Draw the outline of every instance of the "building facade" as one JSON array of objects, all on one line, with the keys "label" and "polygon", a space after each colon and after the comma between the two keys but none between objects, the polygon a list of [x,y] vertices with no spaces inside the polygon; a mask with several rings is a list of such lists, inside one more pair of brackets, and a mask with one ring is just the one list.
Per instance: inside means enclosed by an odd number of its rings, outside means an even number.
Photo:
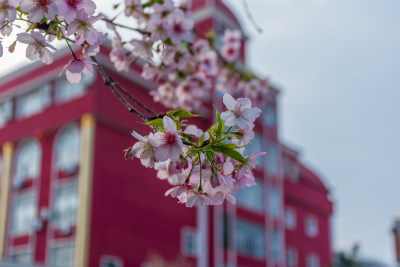
[{"label": "building facade", "polygon": [[[49,66],[34,63],[0,80],[0,143],[1,147],[0,218],[0,257],[2,262],[15,262],[26,266],[33,265],[59,267],[112,267],[151,266],[151,255],[157,254],[167,261],[183,262],[181,266],[218,267],[223,266],[320,267],[327,266],[331,260],[330,220],[332,209],[329,192],[316,175],[299,161],[298,155],[279,142],[277,113],[279,92],[272,88],[261,117],[256,123],[254,139],[247,152],[260,151],[268,152],[255,172],[257,185],[238,192],[236,206],[229,203],[215,207],[201,206],[190,209],[176,203],[176,199],[163,197],[169,185],[156,179],[154,170],[144,168],[138,161],[124,161],[122,150],[132,145],[134,141],[130,134],[132,128],[144,135],[149,129],[128,112],[104,85],[101,77],[84,77],[78,85],[72,85],[58,75],[69,59],[67,50],[63,50],[57,54],[55,62]],[[237,17],[220,1],[193,0],[193,15],[201,32],[214,29],[217,34],[227,28],[241,28]],[[154,103],[148,93],[158,85],[140,78],[141,64],[134,65],[129,73],[116,73],[106,56],[110,50],[105,46],[98,58],[113,77],[154,110],[163,111],[162,107]],[[207,128],[212,118],[196,121],[203,128]],[[213,102],[222,107],[220,94],[214,92]],[[245,62],[245,44],[240,58]]]}]

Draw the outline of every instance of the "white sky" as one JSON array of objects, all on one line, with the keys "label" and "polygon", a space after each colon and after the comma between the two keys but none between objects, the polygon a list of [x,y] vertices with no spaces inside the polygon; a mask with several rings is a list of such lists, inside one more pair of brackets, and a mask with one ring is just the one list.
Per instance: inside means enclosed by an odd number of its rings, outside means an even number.
[{"label": "white sky", "polygon": [[[249,63],[254,70],[271,78],[282,90],[280,105],[281,138],[301,149],[304,160],[325,178],[332,190],[335,201],[334,236],[334,249],[350,249],[355,242],[360,243],[362,255],[394,265],[394,248],[390,230],[396,209],[400,207],[400,182],[398,169],[400,165],[400,107],[398,103],[400,98],[400,1],[393,0],[248,0],[248,4],[256,21],[265,32],[257,34],[245,16],[240,0],[225,0],[241,19],[251,40],[248,50]],[[0,76],[28,62],[23,58],[24,48],[17,46],[16,55],[0,57]],[[98,1],[101,10],[106,10],[112,1]]]}]

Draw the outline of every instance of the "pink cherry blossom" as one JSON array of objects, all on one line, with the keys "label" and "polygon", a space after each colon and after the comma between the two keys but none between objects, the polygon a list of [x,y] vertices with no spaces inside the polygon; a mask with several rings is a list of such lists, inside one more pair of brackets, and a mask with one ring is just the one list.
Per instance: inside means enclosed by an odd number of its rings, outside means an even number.
[{"label": "pink cherry blossom", "polygon": [[132,52],[134,56],[143,57],[147,59],[151,59],[153,57],[153,53],[152,48],[153,43],[147,40],[139,40],[135,39],[131,41],[131,43],[134,48]]},{"label": "pink cherry blossom", "polygon": [[52,20],[54,19],[56,14],[57,14],[57,6],[54,0],[22,0],[21,3],[21,10],[26,12],[29,13],[29,17],[30,21],[34,22],[38,22],[42,19],[45,15],[47,19]]},{"label": "pink cherry blossom", "polygon": [[[154,165],[154,148],[150,143],[148,138],[142,136],[135,131],[132,131],[132,136],[136,138],[139,141],[133,145],[130,152],[131,156],[139,158],[142,164],[143,165],[147,168],[152,168]],[[150,137],[151,138],[153,134],[151,132]]]},{"label": "pink cherry blossom", "polygon": [[97,41],[97,42],[92,45],[90,44],[86,44],[83,49],[83,54],[88,57],[90,56],[94,56],[98,53],[100,52],[100,45],[107,39],[108,33],[102,34],[104,33],[99,33],[99,37]]},{"label": "pink cherry blossom", "polygon": [[31,31],[31,33],[21,33],[17,34],[17,40],[22,43],[28,44],[26,52],[26,57],[33,61],[40,59],[43,63],[48,64],[52,63],[53,61],[53,56],[48,48],[55,49],[52,45],[48,44],[45,39],[41,34],[37,32]]},{"label": "pink cherry blossom", "polygon": [[136,18],[139,18],[141,14],[142,10],[142,5],[140,0],[126,0],[125,3],[125,15],[128,16],[132,16]]},{"label": "pink cherry blossom", "polygon": [[232,62],[236,60],[239,56],[240,47],[236,44],[234,43],[230,43],[224,45],[221,50],[221,54],[224,59],[229,62]]},{"label": "pink cherry blossom", "polygon": [[253,128],[255,119],[259,117],[261,113],[261,109],[257,108],[251,108],[251,103],[250,99],[244,98],[240,98],[236,100],[229,94],[225,93],[223,97],[223,102],[227,108],[229,110],[221,113],[221,117],[225,122],[225,126],[237,126],[240,128],[245,130],[249,128]]},{"label": "pink cherry blossom", "polygon": [[240,30],[235,29],[233,30],[230,29],[226,29],[224,33],[223,39],[225,43],[236,44],[240,43],[239,44],[239,46],[241,41],[242,35],[240,31]]},{"label": "pink cherry blossom", "polygon": [[173,119],[167,116],[163,116],[163,124],[165,132],[156,132],[152,138],[149,138],[150,143],[156,148],[155,154],[155,158],[159,161],[165,161],[169,159],[174,162],[178,160],[180,156],[183,144],[181,139],[177,132],[176,125]]},{"label": "pink cherry blossom", "polygon": [[186,192],[191,189],[190,188],[188,185],[179,185],[172,188],[167,191],[166,190],[165,196],[171,195],[171,197],[177,197],[181,195],[182,193]]},{"label": "pink cherry blossom", "polygon": [[76,58],[72,60],[65,66],[66,74],[67,79],[72,83],[78,83],[81,79],[81,74],[82,72],[89,75],[93,76],[93,66],[97,63],[81,58]]},{"label": "pink cherry blossom", "polygon": [[16,18],[16,9],[19,5],[20,1],[18,0],[0,0],[0,22],[7,20],[10,22],[14,22]]},{"label": "pink cherry blossom", "polygon": [[164,40],[168,37],[169,33],[168,28],[166,21],[162,19],[155,15],[153,15],[149,21],[147,25],[147,29],[151,34],[150,38],[152,42],[154,42],[160,40]]},{"label": "pink cherry blossom", "polygon": [[2,57],[3,53],[3,48],[1,40],[0,42],[0,57]]},{"label": "pink cherry blossom", "polygon": [[69,25],[67,29],[67,34],[70,35],[76,34],[75,39],[76,37],[76,44],[81,45],[85,41],[93,46],[97,41],[100,36],[101,36],[93,26],[95,22],[102,18],[101,14],[97,16],[88,16],[82,8],[77,13],[74,19]]},{"label": "pink cherry blossom", "polygon": [[154,14],[159,16],[159,17],[163,19],[167,17],[169,14],[173,12],[175,8],[174,6],[174,2],[170,0],[165,0],[163,4],[160,4],[156,2],[153,6],[154,12]]},{"label": "pink cherry blossom", "polygon": [[193,28],[194,25],[193,20],[187,18],[184,13],[180,10],[179,10],[168,16],[167,21],[168,25],[170,29],[169,37],[170,37],[173,43],[178,44],[184,39],[185,39]]},{"label": "pink cherry blossom", "polygon": [[232,142],[243,149],[242,151],[243,151],[245,147],[241,147],[248,145],[250,141],[254,139],[255,135],[252,129],[250,128],[249,128],[245,130],[241,129],[239,129],[235,132],[236,134]]},{"label": "pink cherry blossom", "polygon": [[77,15],[78,11],[82,10],[83,11],[89,16],[93,14],[95,11],[96,7],[95,3],[91,0],[57,0],[57,6],[59,14],[61,18],[66,20],[68,24],[69,23],[72,22]]},{"label": "pink cherry blossom", "polygon": [[10,36],[10,35],[12,32],[13,28],[9,25],[3,25],[6,23],[0,23],[0,28],[3,28],[0,31],[1,35],[6,36]]},{"label": "pink cherry blossom", "polygon": [[130,61],[128,56],[126,52],[123,47],[121,40],[118,38],[114,38],[112,43],[112,47],[113,47],[109,54],[110,58],[110,59],[114,64],[115,67],[117,71],[123,71],[128,72],[130,64]]}]

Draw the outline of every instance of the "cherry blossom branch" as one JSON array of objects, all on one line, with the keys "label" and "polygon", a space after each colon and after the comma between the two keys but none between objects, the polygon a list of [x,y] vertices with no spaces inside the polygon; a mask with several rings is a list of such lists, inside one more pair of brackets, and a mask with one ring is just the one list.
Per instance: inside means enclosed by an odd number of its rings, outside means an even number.
[{"label": "cherry blossom branch", "polygon": [[118,92],[116,88],[120,90],[126,95],[133,101],[149,112],[153,115],[157,115],[154,112],[131,95],[120,85],[106,72],[104,68],[99,62],[96,57],[93,56],[91,57],[92,61],[96,63],[96,67],[103,78],[104,82],[105,85],[109,87],[116,97],[128,108],[129,112],[133,112],[134,113],[144,121],[147,122],[151,121],[150,120],[150,116],[148,116],[143,114],[134,107]]}]

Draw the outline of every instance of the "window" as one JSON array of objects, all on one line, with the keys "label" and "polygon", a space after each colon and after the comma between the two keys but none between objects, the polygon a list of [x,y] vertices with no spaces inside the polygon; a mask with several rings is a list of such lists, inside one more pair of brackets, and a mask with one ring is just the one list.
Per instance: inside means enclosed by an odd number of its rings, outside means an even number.
[{"label": "window", "polygon": [[276,109],[273,103],[268,103],[262,115],[262,119],[264,123],[265,124],[269,126],[275,126],[276,124]]},{"label": "window", "polygon": [[[123,261],[119,257],[111,256],[102,256],[101,259],[100,267],[123,267]],[[147,264],[146,265],[147,267]]]},{"label": "window", "polygon": [[32,253],[28,250],[23,250],[19,251],[15,251],[11,253],[10,257],[10,261],[14,263],[29,264],[32,262]]},{"label": "window", "polygon": [[71,100],[80,96],[84,94],[86,90],[87,87],[93,82],[94,78],[95,77],[88,75],[84,74],[83,73],[82,78],[78,84],[73,84],[69,82],[66,78],[60,79],[57,83],[55,95],[55,100],[56,98],[57,103],[65,102]]},{"label": "window", "polygon": [[297,265],[297,251],[296,249],[292,247],[288,247],[287,250],[287,266],[290,267],[296,267]]},{"label": "window", "polygon": [[276,187],[271,187],[269,190],[269,211],[272,218],[276,218],[279,217],[280,214],[281,202],[279,189]]},{"label": "window", "polygon": [[317,219],[313,216],[307,216],[305,220],[305,231],[307,236],[312,237],[316,237],[318,234],[318,223]]},{"label": "window", "polygon": [[184,227],[182,230],[182,252],[184,255],[191,256],[196,256],[197,250],[197,235],[196,230],[192,228]]},{"label": "window", "polygon": [[51,84],[47,84],[39,88],[32,90],[17,97],[17,118],[24,118],[36,114],[40,112],[51,104]]},{"label": "window", "polygon": [[4,126],[12,117],[13,108],[12,105],[12,100],[10,99],[6,99],[8,100],[2,100],[4,101],[0,102],[0,127]]},{"label": "window", "polygon": [[315,253],[311,253],[307,256],[306,261],[306,266],[309,267],[320,267],[319,256]]},{"label": "window", "polygon": [[265,235],[264,229],[262,227],[239,219],[237,222],[237,248],[239,253],[250,255],[257,257],[264,257],[265,253],[265,247],[264,243]]},{"label": "window", "polygon": [[272,241],[272,257],[273,261],[277,263],[278,262],[280,261],[280,254],[282,246],[281,237],[282,236],[280,232],[275,231],[273,232]]},{"label": "window", "polygon": [[60,244],[54,246],[51,250],[51,266],[54,267],[73,267],[74,265],[74,247],[73,243],[67,243],[69,244],[64,244],[60,245]]},{"label": "window", "polygon": [[16,163],[16,167],[14,181],[14,185],[19,185],[28,179],[34,179],[38,177],[40,172],[41,156],[41,150],[39,144],[35,140],[31,139],[30,140],[23,142],[19,149],[17,156]]},{"label": "window", "polygon": [[299,180],[300,174],[300,169],[299,165],[291,160],[287,159],[286,158],[283,162],[283,166],[285,175],[286,176],[292,181],[295,182]]},{"label": "window", "polygon": [[285,213],[285,219],[286,229],[292,230],[296,228],[297,223],[296,216],[296,212],[294,208],[288,207],[287,206]]},{"label": "window", "polygon": [[258,183],[254,186],[248,187],[246,187],[241,190],[237,191],[237,195],[236,196],[238,205],[254,210],[260,212],[262,212],[264,208],[263,193],[263,185],[261,181],[255,181]]},{"label": "window", "polygon": [[33,231],[36,212],[35,196],[33,192],[26,193],[17,195],[14,199],[13,213],[12,222],[12,234],[17,235],[28,234]]},{"label": "window", "polygon": [[80,134],[78,126],[70,126],[63,131],[60,135],[57,142],[56,149],[56,167],[58,170],[65,171],[69,173],[73,173],[77,168],[79,163],[80,151]]},{"label": "window", "polygon": [[67,232],[69,231],[71,226],[75,225],[76,221],[76,216],[78,203],[77,188],[77,182],[70,182],[58,186],[55,190],[54,205],[54,217],[53,224],[60,229]]},{"label": "window", "polygon": [[270,174],[278,174],[279,168],[279,160],[278,147],[277,143],[273,142],[275,143],[270,143],[268,146],[267,153],[266,158],[267,156],[267,169]]}]

